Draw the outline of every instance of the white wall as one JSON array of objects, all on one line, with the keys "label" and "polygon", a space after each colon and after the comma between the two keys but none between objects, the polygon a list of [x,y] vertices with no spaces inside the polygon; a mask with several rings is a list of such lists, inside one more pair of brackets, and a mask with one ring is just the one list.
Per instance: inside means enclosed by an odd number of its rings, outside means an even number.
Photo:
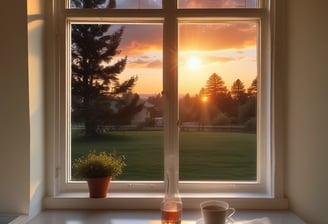
[{"label": "white wall", "polygon": [[0,73],[1,77],[0,88],[0,100],[1,104],[0,113],[0,175],[1,182],[0,187],[0,214],[23,214],[31,216],[36,214],[41,210],[44,187],[44,121],[43,78],[44,74],[43,69],[44,60],[43,53],[43,35],[44,25],[42,0],[29,0],[27,1],[5,1],[1,3],[0,19],[3,21],[3,31],[0,36]]},{"label": "white wall", "polygon": [[0,39],[0,74],[1,78],[0,85],[0,100],[1,104],[0,111],[0,150],[1,154],[0,159],[0,213],[27,213],[29,208],[29,189],[30,141],[29,104],[28,76],[27,39],[27,23],[26,12],[27,10],[26,1],[2,1],[0,9],[0,18],[2,25]]},{"label": "white wall", "polygon": [[286,191],[290,201],[290,207],[309,224],[324,224],[328,223],[328,136],[328,27],[327,23],[328,19],[328,0],[289,0],[287,4],[287,26],[288,46],[287,50],[288,58],[288,71],[286,79],[288,79],[287,105],[288,117],[288,124],[287,146],[288,150],[287,159],[287,166]]},{"label": "white wall", "polygon": [[28,47],[29,82],[30,118],[30,198],[30,204],[29,215],[32,217],[41,211],[42,207],[42,200],[44,193],[44,185],[45,187],[44,178],[45,173],[44,158],[45,158],[44,151],[45,133],[44,126],[44,84],[44,64],[45,60],[44,47],[44,28],[45,30],[44,6],[42,0],[28,0]]}]

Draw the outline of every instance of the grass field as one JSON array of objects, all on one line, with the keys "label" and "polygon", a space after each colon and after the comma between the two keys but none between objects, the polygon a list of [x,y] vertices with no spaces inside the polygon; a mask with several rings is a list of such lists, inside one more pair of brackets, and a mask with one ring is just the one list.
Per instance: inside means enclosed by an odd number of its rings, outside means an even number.
[{"label": "grass field", "polygon": [[[255,180],[256,176],[256,135],[248,133],[220,132],[180,132],[180,180]],[[125,154],[127,166],[118,180],[163,180],[163,131],[119,131],[117,132],[112,132],[107,136],[92,140],[86,140],[82,138],[75,132],[72,133],[72,160],[86,154],[89,150],[94,149],[98,151],[104,150],[118,154]]]}]

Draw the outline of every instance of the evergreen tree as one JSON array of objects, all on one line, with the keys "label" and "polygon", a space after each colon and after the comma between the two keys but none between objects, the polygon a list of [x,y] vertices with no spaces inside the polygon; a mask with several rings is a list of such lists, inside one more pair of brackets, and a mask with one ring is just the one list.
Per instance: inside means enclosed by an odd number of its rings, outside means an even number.
[{"label": "evergreen tree", "polygon": [[[104,24],[73,24],[71,27],[71,52],[72,62],[71,69],[72,75],[71,79],[72,103],[72,122],[83,122],[85,126],[85,136],[92,137],[99,134],[98,130],[100,125],[110,124],[117,120],[121,113],[125,116],[124,124],[128,122],[136,112],[142,109],[138,102],[139,96],[136,94],[130,94],[129,97],[123,97],[126,93],[131,93],[133,87],[136,81],[136,77],[132,77],[120,84],[118,76],[124,69],[128,58],[124,57],[113,63],[112,60],[114,56],[120,53],[117,49],[120,43],[123,32],[123,26],[114,32],[109,32],[112,25]],[[90,8],[100,8],[105,7],[110,8],[115,6],[115,1],[97,0],[72,0],[71,4],[75,7]]]},{"label": "evergreen tree", "polygon": [[219,94],[226,93],[227,91],[227,89],[224,82],[220,76],[215,73],[213,73],[209,78],[206,83],[206,91],[207,95],[211,97],[215,97]]},{"label": "evergreen tree", "polygon": [[[233,108],[231,106],[231,98],[230,94],[225,85],[225,83],[221,77],[217,74],[213,73],[209,78],[206,83],[205,91],[207,96],[208,96],[207,103],[209,105],[215,105],[217,108],[216,112],[217,111],[227,113],[232,113]],[[201,94],[203,95],[204,93],[204,89],[203,89]]]},{"label": "evergreen tree", "polygon": [[256,132],[257,114],[257,78],[255,78],[252,82],[251,86],[247,89],[248,98],[245,104],[242,105],[239,109],[239,118],[240,122],[244,123],[246,130]]},{"label": "evergreen tree", "polygon": [[244,103],[246,99],[246,96],[245,87],[243,83],[240,79],[237,79],[233,84],[231,88],[231,95],[233,99],[234,99],[240,104]]},{"label": "evergreen tree", "polygon": [[256,98],[257,92],[257,79],[254,79],[252,82],[251,86],[248,88],[248,95],[251,96],[255,96]]}]

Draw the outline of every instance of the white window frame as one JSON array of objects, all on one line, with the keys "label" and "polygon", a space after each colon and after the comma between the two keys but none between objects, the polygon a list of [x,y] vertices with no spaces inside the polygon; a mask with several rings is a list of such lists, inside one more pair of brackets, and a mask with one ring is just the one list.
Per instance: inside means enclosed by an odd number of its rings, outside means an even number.
[{"label": "white window frame", "polygon": [[[174,74],[163,78],[164,108],[168,108],[164,111],[164,157],[173,154],[178,159],[178,136],[179,131],[178,122],[178,73],[177,69],[178,53],[178,23],[199,22],[213,22],[237,20],[257,21],[259,35],[258,42],[258,89],[257,166],[257,181],[253,182],[204,182],[180,181],[179,185],[182,198],[187,207],[193,208],[195,203],[207,198],[224,198],[229,201],[237,202],[239,207],[246,208],[263,207],[262,201],[272,208],[282,208],[287,206],[287,202],[283,197],[281,168],[276,165],[282,163],[280,153],[275,146],[275,121],[276,117],[274,76],[274,12],[275,0],[259,0],[261,7],[257,8],[237,9],[182,9],[176,10],[176,2],[172,0],[163,0],[163,9],[146,10],[142,9],[119,9],[103,9],[99,10],[85,9],[65,9],[65,0],[52,0],[48,8],[51,12],[49,20],[48,38],[49,44],[47,69],[49,76],[47,80],[48,98],[47,112],[48,118],[48,143],[49,148],[47,159],[49,171],[48,197],[45,201],[46,207],[67,207],[58,199],[85,198],[87,187],[85,182],[68,181],[69,159],[70,123],[69,125],[70,110],[68,105],[69,97],[67,93],[70,89],[70,79],[69,75],[70,69],[69,56],[70,58],[68,20],[81,21],[101,21],[115,23],[163,23],[163,74]],[[110,197],[128,201],[135,199],[150,199],[142,203],[130,203],[131,208],[150,208],[162,198],[164,191],[164,181],[119,181],[111,183]],[[73,203],[68,207],[72,208],[82,206]],[[164,164],[169,160],[164,158]],[[178,166],[178,160],[174,161]],[[246,204],[244,200],[249,200]]]}]

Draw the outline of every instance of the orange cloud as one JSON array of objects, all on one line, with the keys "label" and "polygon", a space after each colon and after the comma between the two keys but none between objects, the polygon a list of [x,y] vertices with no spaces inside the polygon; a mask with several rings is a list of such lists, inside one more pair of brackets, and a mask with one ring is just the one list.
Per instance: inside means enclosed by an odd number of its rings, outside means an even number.
[{"label": "orange cloud", "polygon": [[182,8],[233,8],[256,7],[256,4],[257,0],[201,0],[203,1],[195,0],[179,0],[179,6]]},{"label": "orange cloud", "polygon": [[[193,50],[200,51],[213,51],[233,49],[236,50],[242,50],[246,48],[253,48],[256,46],[257,32],[257,26],[255,22],[242,22],[228,23],[222,22],[222,23],[188,24],[182,24],[179,28],[179,51],[189,51]],[[123,33],[122,40],[119,47],[121,51],[121,56],[137,56],[145,55],[150,52],[162,52],[162,25],[142,25],[124,25],[125,28]]]},{"label": "orange cloud", "polygon": [[[256,48],[257,26],[255,22],[241,22],[229,23],[224,22],[220,23],[192,24],[182,24],[179,28],[179,52],[193,51],[198,53],[203,52],[205,57],[203,62],[207,64],[214,63],[226,63],[234,61],[249,60],[255,60],[245,57],[244,52],[246,48]],[[156,25],[129,25],[124,25],[125,28],[119,48],[122,52],[117,57],[128,56],[128,62],[127,66],[131,68],[162,68],[162,26],[158,24]],[[234,54],[220,53],[219,52],[230,51],[236,52]],[[183,58],[179,57],[180,63],[183,63]]]},{"label": "orange cloud", "polygon": [[162,51],[162,25],[158,24],[147,25],[143,24],[141,25],[135,24],[137,25],[124,25],[124,30],[122,38],[120,45],[121,54],[126,55],[142,55],[149,52],[154,51]]},{"label": "orange cloud", "polygon": [[139,57],[141,58],[133,59],[128,59],[127,66],[133,68],[162,68],[162,61],[158,59],[149,58],[145,57]]},{"label": "orange cloud", "polygon": [[232,57],[216,56],[208,56],[207,55],[206,60],[208,64],[213,63],[221,63],[219,64],[226,63],[240,61],[252,61],[252,62],[256,61],[256,58],[247,56],[240,56],[236,57],[230,56]]},{"label": "orange cloud", "polygon": [[150,52],[161,51],[162,51],[162,46],[155,43],[147,42],[143,42],[146,41],[145,38],[142,40],[134,40],[129,43],[129,44],[121,46],[121,54],[128,55],[142,55]]},{"label": "orange cloud", "polygon": [[256,46],[256,24],[249,22],[240,22],[238,23],[231,23],[199,24],[184,24],[180,26],[179,33],[179,49],[183,51],[184,50],[209,50],[213,51],[217,50],[236,49],[242,49]]}]

